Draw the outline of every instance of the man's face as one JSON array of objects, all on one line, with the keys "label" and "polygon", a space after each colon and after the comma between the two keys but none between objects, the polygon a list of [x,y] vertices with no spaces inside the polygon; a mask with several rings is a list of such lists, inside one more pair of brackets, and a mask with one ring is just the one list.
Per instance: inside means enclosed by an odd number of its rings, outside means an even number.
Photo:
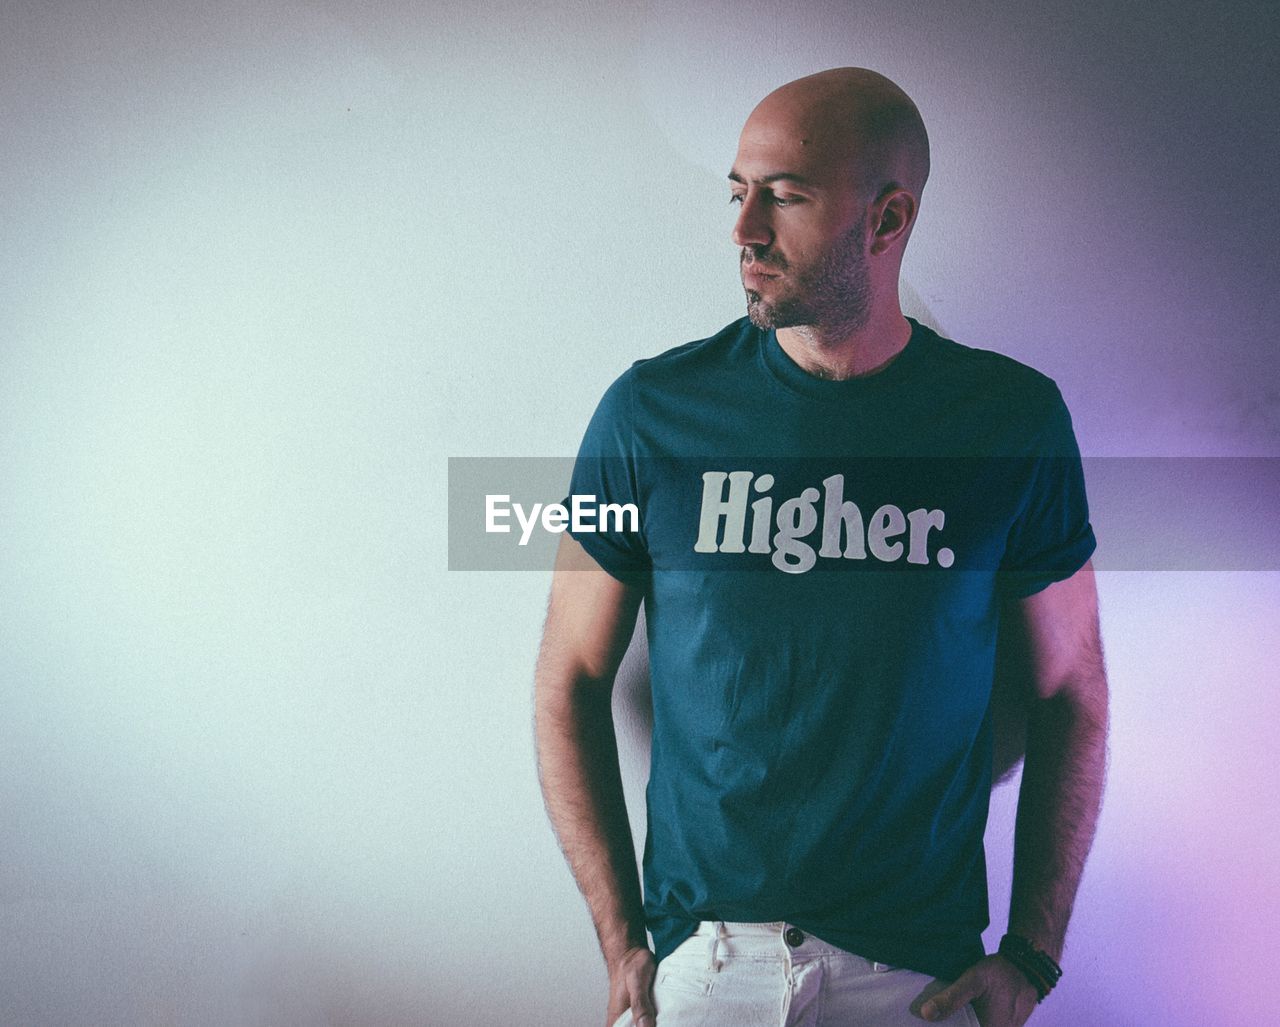
[{"label": "man's face", "polygon": [[849,154],[835,153],[794,129],[785,118],[761,116],[757,110],[744,128],[730,178],[731,202],[742,205],[733,230],[733,240],[740,248],[740,270],[748,304],[748,316],[758,327],[775,328],[811,325],[837,330],[853,330],[867,323],[871,301],[871,287],[865,249],[865,214],[856,185],[856,169]]}]

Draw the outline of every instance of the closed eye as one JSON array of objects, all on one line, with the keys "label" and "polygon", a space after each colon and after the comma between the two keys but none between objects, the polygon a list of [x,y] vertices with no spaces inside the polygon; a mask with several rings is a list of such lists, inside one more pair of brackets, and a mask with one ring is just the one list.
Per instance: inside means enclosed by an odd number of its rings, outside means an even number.
[{"label": "closed eye", "polygon": [[[800,202],[799,198],[793,197],[779,197],[775,195],[768,200],[776,207],[785,207]],[[737,203],[743,203],[745,198],[743,194],[731,194],[729,201],[731,205]]]}]

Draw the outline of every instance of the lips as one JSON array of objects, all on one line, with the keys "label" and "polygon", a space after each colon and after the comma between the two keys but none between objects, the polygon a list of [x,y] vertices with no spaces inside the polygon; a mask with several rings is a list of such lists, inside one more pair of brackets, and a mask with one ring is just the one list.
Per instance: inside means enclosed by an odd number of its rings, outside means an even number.
[{"label": "lips", "polygon": [[761,272],[750,266],[744,266],[742,270],[744,283],[749,286],[756,285],[774,279],[779,276],[774,273]]}]

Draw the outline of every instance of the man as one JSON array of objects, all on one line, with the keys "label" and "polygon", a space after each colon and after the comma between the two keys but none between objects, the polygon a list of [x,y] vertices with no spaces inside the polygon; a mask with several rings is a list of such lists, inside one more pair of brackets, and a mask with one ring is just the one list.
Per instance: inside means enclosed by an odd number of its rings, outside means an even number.
[{"label": "man", "polygon": [[[535,683],[535,717],[541,779],[549,813],[595,922],[611,985],[605,1023],[680,1024],[1023,1023],[1056,982],[1068,917],[1097,819],[1103,780],[1107,703],[1091,557],[1094,545],[1071,420],[1053,381],[1006,356],[955,344],[900,313],[898,273],[929,170],[928,138],[913,102],[893,82],[865,69],[841,68],[802,78],[767,96],[748,117],[729,179],[748,315],[716,335],[637,362],[605,392],[576,463],[571,492],[638,506],[641,524],[567,533],[561,541]],[[988,922],[983,836],[990,790],[996,630],[1024,638],[1020,669],[1029,682],[1026,754],[1018,810],[1009,932],[996,955],[983,955],[980,934]],[[612,679],[645,602],[655,714],[642,899],[623,797],[610,706]]]}]

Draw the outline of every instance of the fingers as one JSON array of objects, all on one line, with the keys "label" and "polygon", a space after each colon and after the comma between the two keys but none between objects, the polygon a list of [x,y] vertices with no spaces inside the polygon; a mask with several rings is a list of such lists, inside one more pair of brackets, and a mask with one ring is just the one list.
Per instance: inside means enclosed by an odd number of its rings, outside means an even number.
[{"label": "fingers", "polygon": [[952,1015],[964,1005],[983,994],[985,987],[981,977],[975,971],[971,970],[963,974],[953,983],[933,996],[921,1006],[920,1013],[926,1021],[941,1021]]},{"label": "fingers", "polygon": [[638,987],[633,990],[631,1007],[636,1027],[656,1027],[656,1009],[653,1001],[652,992],[653,973],[642,976]]},{"label": "fingers", "polygon": [[655,974],[655,965],[651,951],[647,947],[643,949],[637,948],[627,953],[611,970],[611,1001],[608,1015],[613,1015],[613,1010],[619,1010],[617,1018],[610,1020],[607,1027],[618,1027],[623,1013],[630,1010],[630,1023],[635,1027],[656,1027],[656,1009],[652,993]]},{"label": "fingers", "polygon": [[624,1020],[625,1014],[630,1013],[630,1027],[656,1027],[656,1012],[650,995],[642,998],[638,996],[631,1002],[630,1006],[625,1008],[616,1017],[608,1013],[606,1027],[620,1027]]}]

